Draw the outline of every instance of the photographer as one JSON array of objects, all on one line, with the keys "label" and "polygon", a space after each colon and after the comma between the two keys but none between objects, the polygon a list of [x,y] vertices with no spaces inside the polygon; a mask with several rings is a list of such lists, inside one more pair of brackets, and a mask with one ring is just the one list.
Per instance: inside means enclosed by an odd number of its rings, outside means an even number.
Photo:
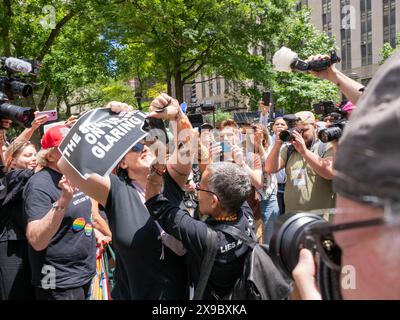
[{"label": "photographer", "polygon": [[[25,128],[23,132],[19,136],[12,141],[18,143],[20,142],[29,141],[33,135],[36,130],[42,125],[46,123],[48,116],[46,115],[39,115],[35,111],[35,118],[32,122],[30,128]],[[5,118],[1,118],[0,121],[0,146],[2,151],[1,154],[1,163],[5,166],[6,158],[5,152],[9,144],[7,140],[6,132],[11,126],[13,121]]]},{"label": "photographer", "polygon": [[[337,212],[334,216],[333,223],[326,231],[332,232],[335,240],[341,249],[341,267],[350,266],[354,271],[355,286],[349,288],[340,286],[343,299],[400,299],[400,235],[399,231],[400,221],[400,173],[399,169],[400,149],[387,141],[400,137],[400,120],[399,113],[400,93],[398,86],[400,79],[400,50],[390,59],[377,73],[364,94],[352,116],[340,141],[335,166],[334,188],[338,195],[336,204]],[[299,262],[293,274],[302,299],[321,299],[316,283],[315,264],[311,252],[303,248]],[[342,270],[342,281],[345,276]]]},{"label": "photographer", "polygon": [[282,140],[278,137],[265,163],[265,168],[268,173],[275,173],[282,169],[286,169],[287,179],[285,193],[285,200],[286,212],[305,210],[311,210],[327,208],[332,208],[334,204],[334,195],[332,189],[331,181],[333,177],[332,162],[333,152],[331,144],[323,144],[318,140],[314,114],[305,110],[295,115],[298,120],[296,127],[292,132],[292,146],[284,145]]}]

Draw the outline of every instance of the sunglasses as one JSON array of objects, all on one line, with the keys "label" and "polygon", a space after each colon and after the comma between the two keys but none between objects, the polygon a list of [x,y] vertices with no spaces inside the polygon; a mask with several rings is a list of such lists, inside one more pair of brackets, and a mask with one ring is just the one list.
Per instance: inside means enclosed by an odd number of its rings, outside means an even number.
[{"label": "sunglasses", "polygon": [[138,143],[134,145],[131,149],[131,151],[136,152],[134,153],[139,153],[143,152],[145,145],[146,144]]},{"label": "sunglasses", "polygon": [[138,153],[142,153],[144,150],[145,146],[149,147],[155,142],[153,141],[143,141],[143,140],[140,142],[135,144],[131,149],[131,151]]}]

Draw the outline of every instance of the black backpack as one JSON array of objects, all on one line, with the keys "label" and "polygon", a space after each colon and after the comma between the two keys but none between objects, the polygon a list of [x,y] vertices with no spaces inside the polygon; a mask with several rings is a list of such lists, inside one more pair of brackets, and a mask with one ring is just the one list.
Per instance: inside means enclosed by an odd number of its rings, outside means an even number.
[{"label": "black backpack", "polygon": [[239,277],[235,282],[229,294],[221,298],[223,300],[282,300],[288,298],[291,292],[291,284],[289,280],[286,280],[270,258],[267,246],[260,244],[235,227],[227,225],[221,224],[213,227],[214,231],[208,228],[207,241],[207,250],[202,263],[199,282],[196,288],[194,299],[198,300],[202,299],[215,258],[217,250],[216,233],[214,230],[218,230],[232,236],[235,240],[240,240],[250,248],[245,259],[243,270]]}]

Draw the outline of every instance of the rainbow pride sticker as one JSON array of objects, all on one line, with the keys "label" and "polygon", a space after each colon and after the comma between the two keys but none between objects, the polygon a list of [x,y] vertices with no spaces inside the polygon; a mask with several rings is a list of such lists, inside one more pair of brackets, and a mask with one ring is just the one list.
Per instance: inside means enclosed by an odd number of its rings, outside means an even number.
[{"label": "rainbow pride sticker", "polygon": [[85,223],[86,223],[84,218],[82,217],[75,219],[72,225],[72,228],[74,232],[78,232],[84,229],[85,225]]},{"label": "rainbow pride sticker", "polygon": [[93,227],[91,223],[87,223],[85,226],[85,235],[89,237],[89,235],[90,237],[93,231]]}]

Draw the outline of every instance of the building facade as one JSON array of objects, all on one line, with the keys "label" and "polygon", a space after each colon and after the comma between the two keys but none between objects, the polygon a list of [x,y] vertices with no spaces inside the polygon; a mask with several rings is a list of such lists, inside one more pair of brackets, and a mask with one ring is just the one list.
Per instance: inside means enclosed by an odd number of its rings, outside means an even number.
[{"label": "building facade", "polygon": [[[379,64],[381,60],[380,52],[385,42],[389,42],[394,48],[396,44],[396,36],[400,31],[400,0],[300,0],[298,6],[298,10],[305,6],[311,9],[311,22],[320,30],[335,38],[338,55],[343,59],[338,66],[346,75],[366,85],[379,68]],[[214,75],[210,77],[202,76],[196,77],[194,86],[187,85],[185,97],[186,102],[190,102],[192,93],[195,92],[198,102],[212,101],[223,110],[230,111],[248,107],[248,102],[238,94],[238,89],[233,82]]]},{"label": "building facade", "polygon": [[365,84],[370,80],[378,69],[381,58],[380,52],[385,42],[389,42],[394,48],[396,44],[396,36],[400,31],[400,0],[303,0],[299,2],[299,8],[302,6],[307,6],[312,10],[311,22],[320,30],[325,32],[329,35],[335,37],[339,55],[343,59],[339,67],[342,71],[351,77]]}]

